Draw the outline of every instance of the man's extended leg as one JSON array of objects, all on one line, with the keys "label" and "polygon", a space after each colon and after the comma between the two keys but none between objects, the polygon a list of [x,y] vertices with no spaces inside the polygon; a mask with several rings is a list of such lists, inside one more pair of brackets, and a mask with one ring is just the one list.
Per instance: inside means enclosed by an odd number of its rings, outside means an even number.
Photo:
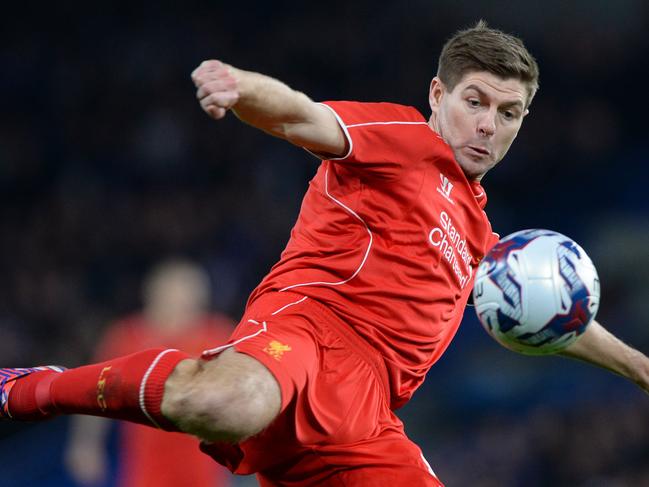
[{"label": "man's extended leg", "polygon": [[257,433],[272,421],[279,411],[281,403],[279,387],[274,378],[264,366],[253,358],[227,350],[211,362],[191,359],[185,354],[176,350],[153,349],[95,364],[60,372],[50,369],[32,370],[29,374],[15,375],[11,372],[20,369],[4,369],[6,380],[0,381],[0,417],[22,420],[37,420],[60,414],[87,414],[131,421],[168,430],[183,431],[209,440],[222,439],[237,441]]}]

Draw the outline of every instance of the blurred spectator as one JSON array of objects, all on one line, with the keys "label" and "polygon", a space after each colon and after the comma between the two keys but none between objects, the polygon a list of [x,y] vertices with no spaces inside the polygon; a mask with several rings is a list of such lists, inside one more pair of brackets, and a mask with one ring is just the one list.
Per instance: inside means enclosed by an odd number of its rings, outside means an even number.
[{"label": "blurred spectator", "polygon": [[[204,271],[192,263],[180,260],[169,260],[158,265],[147,278],[143,287],[144,305],[142,312],[128,316],[111,325],[98,345],[96,361],[104,361],[116,356],[123,356],[146,348],[159,347],[177,348],[197,356],[205,349],[226,341],[232,329],[232,320],[223,315],[208,312],[210,291],[209,280]],[[186,435],[166,432],[131,423],[119,423],[120,434],[118,487],[177,487],[185,485],[195,487],[212,487],[230,485],[230,474],[198,450],[198,440]],[[71,422],[72,428],[65,458],[71,476],[82,486],[103,486],[109,471],[106,446],[109,421],[101,418],[89,417],[75,417]]]}]

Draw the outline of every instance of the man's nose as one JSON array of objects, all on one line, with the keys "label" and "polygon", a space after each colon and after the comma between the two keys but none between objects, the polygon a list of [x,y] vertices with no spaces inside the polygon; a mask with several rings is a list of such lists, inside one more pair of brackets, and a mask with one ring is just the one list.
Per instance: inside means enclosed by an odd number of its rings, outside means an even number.
[{"label": "man's nose", "polygon": [[483,114],[478,120],[477,130],[479,135],[483,137],[491,137],[495,133],[496,127],[496,113],[490,109],[489,111]]}]

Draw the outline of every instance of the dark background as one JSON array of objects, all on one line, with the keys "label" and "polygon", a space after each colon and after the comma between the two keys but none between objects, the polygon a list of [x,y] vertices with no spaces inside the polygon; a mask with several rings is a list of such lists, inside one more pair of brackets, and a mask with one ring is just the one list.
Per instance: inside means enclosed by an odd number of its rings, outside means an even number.
[{"label": "dark background", "polygon": [[[214,306],[238,318],[248,293],[280,255],[317,161],[301,150],[241,125],[232,115],[218,124],[203,114],[196,101],[189,74],[204,59],[215,58],[276,77],[314,98],[397,102],[414,105],[428,117],[427,92],[442,44],[455,31],[483,18],[495,27],[521,36],[541,66],[541,87],[515,145],[501,165],[483,181],[490,199],[487,208],[495,230],[502,235],[524,228],[548,228],[570,235],[588,251],[599,271],[603,288],[599,318],[609,329],[644,352],[649,352],[649,196],[648,142],[649,4],[641,0],[516,2],[427,1],[271,2],[237,1],[140,4],[102,2],[26,7],[2,5],[0,28],[0,366],[59,363],[71,366],[87,361],[102,329],[112,320],[139,307],[141,276],[159,259],[177,254],[196,259],[209,270],[214,282]],[[528,358],[503,350],[485,334],[469,308],[458,336],[401,416],[435,470],[448,486],[649,486],[649,398],[630,383],[604,371],[560,358]],[[61,471],[59,456],[65,437],[65,418],[39,425],[0,424],[0,458],[9,459],[0,487],[71,485]]]}]

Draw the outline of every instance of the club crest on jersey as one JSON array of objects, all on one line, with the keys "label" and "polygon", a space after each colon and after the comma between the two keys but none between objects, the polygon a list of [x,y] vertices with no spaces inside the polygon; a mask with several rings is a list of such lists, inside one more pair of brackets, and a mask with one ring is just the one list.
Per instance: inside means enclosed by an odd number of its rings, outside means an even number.
[{"label": "club crest on jersey", "polygon": [[437,190],[444,198],[452,204],[455,202],[451,199],[451,192],[454,185],[449,180],[446,176],[440,173],[440,181],[441,179],[440,185]]},{"label": "club crest on jersey", "polygon": [[288,345],[283,344],[280,342],[275,340],[271,340],[268,344],[263,350],[265,352],[275,359],[275,360],[280,361],[282,358],[285,352],[291,351],[293,349]]}]

